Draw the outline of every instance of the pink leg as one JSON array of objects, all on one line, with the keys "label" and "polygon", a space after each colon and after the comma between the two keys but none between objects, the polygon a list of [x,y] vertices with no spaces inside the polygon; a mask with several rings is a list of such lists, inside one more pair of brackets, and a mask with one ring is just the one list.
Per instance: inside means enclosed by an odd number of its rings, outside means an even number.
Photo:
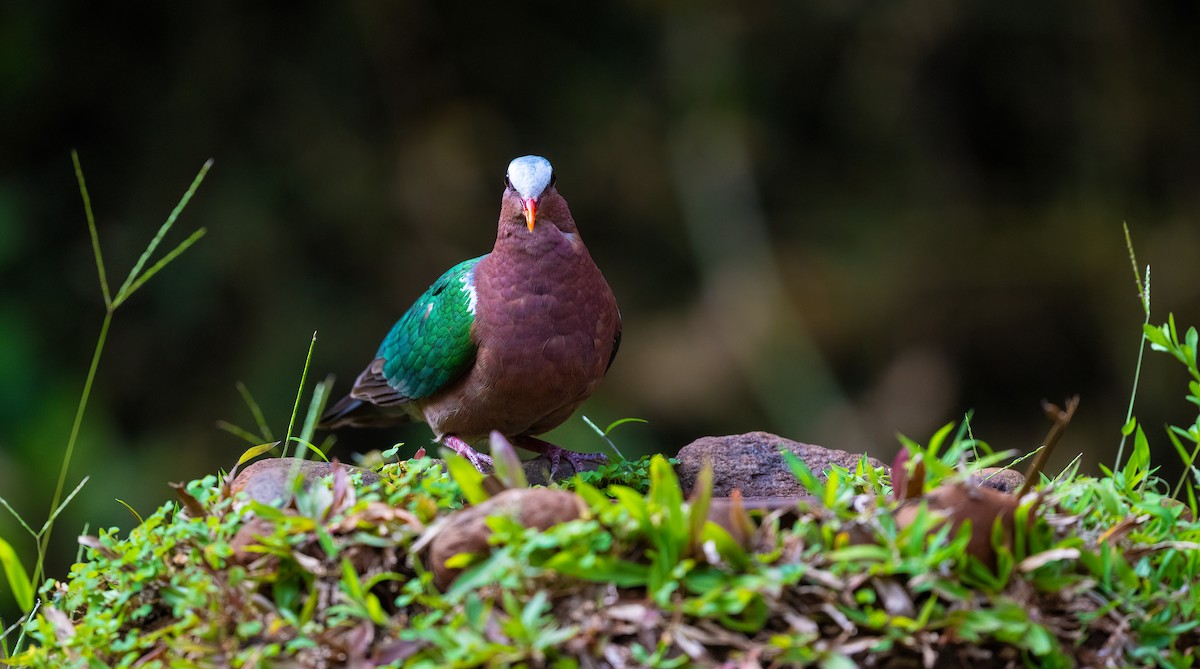
[{"label": "pink leg", "polygon": [[583,464],[588,463],[594,463],[603,464],[608,462],[607,457],[601,453],[582,453],[563,448],[543,440],[528,436],[513,437],[513,445],[544,455],[551,462],[550,474],[553,479],[556,475],[561,460],[565,459],[570,463],[576,472],[585,471]]},{"label": "pink leg", "polygon": [[458,454],[466,458],[479,471],[484,472],[486,465],[487,471],[493,470],[493,462],[491,457],[480,453],[462,439],[454,435],[445,435],[442,440],[443,444]]}]

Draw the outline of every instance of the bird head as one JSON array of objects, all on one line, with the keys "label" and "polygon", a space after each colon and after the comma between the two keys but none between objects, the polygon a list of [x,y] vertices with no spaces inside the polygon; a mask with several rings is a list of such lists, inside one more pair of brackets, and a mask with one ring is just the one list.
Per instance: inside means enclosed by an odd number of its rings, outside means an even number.
[{"label": "bird head", "polygon": [[506,187],[514,191],[521,201],[527,226],[530,232],[534,230],[538,206],[544,193],[554,186],[555,178],[553,169],[549,161],[539,156],[529,155],[514,159],[510,164],[506,176]]}]

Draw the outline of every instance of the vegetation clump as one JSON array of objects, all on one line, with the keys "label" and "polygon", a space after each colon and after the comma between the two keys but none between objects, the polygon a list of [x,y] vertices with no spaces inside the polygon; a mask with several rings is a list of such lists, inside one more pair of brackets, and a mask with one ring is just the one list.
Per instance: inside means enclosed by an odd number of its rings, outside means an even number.
[{"label": "vegetation clump", "polygon": [[[708,497],[702,485],[686,500],[668,462],[661,457],[619,463],[568,484],[586,505],[583,517],[542,530],[523,526],[512,513],[489,517],[489,550],[449,558],[462,573],[440,590],[423,556],[423,539],[465,505],[483,503],[497,482],[451,475],[428,458],[384,465],[378,481],[364,485],[342,471],[295,495],[286,506],[246,502],[213,475],[182,487],[180,501],[166,504],[123,538],[114,529],[83,540],[87,554],[64,581],[49,580],[40,590],[45,603],[26,629],[34,645],[6,662],[19,666],[254,666],[269,661],[298,666],[691,666],[727,662],[831,667],[892,666],[1187,666],[1200,640],[1197,618],[1200,533],[1194,510],[1159,492],[1139,433],[1129,465],[1100,479],[1067,472],[1017,503],[1011,539],[993,531],[994,567],[969,553],[970,523],[955,528],[926,504],[898,524],[889,480],[873,468],[833,469],[823,485],[797,461],[797,473],[818,500],[786,514],[740,514],[730,530],[707,520]],[[922,447],[909,443],[909,459],[925,463],[928,490],[960,480],[976,464],[996,460],[984,444],[948,426]]]}]

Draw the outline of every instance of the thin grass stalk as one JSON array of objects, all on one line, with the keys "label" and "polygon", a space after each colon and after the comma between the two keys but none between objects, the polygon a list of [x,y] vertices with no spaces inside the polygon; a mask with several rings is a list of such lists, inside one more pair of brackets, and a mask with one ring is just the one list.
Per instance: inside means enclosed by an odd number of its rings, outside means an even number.
[{"label": "thin grass stalk", "polygon": [[71,155],[75,173],[83,202],[90,237],[98,273],[98,277],[106,309],[113,310],[113,304],[107,280],[106,271],[102,256],[100,245],[89,194],[86,185],[77,151],[72,150]]},{"label": "thin grass stalk", "polygon": [[105,315],[73,423],[50,508],[51,516],[39,537],[38,554],[32,582],[40,583],[44,574],[44,561],[54,522],[54,511],[59,507],[66,478],[90,395],[115,309],[115,307],[107,310]]},{"label": "thin grass stalk", "polygon": [[281,457],[286,457],[290,443],[296,419],[306,383],[307,376],[313,352],[317,338],[317,333],[314,331],[308,350],[292,413],[289,422],[282,449]]},{"label": "thin grass stalk", "polygon": [[[1128,425],[1133,416],[1134,406],[1146,344],[1145,325],[1149,324],[1151,312],[1150,275],[1150,266],[1146,265],[1145,283],[1141,279],[1132,242],[1127,223],[1123,223],[1126,245],[1139,295],[1145,314],[1144,324],[1139,342],[1139,350],[1133,383],[1126,416],[1123,425]],[[1117,471],[1120,467],[1128,434],[1123,431],[1112,471]]]}]

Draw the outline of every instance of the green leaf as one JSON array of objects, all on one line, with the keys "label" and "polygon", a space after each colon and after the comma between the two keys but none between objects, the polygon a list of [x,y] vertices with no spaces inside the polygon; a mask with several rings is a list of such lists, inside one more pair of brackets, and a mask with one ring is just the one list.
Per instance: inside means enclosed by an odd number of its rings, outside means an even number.
[{"label": "green leaf", "polygon": [[252,459],[266,452],[271,450],[282,442],[277,441],[260,444],[247,449],[240,457],[237,463],[239,466],[247,461]]},{"label": "green leaf", "polygon": [[630,417],[619,419],[609,424],[603,431],[603,435],[606,436],[610,434],[612,430],[621,425],[628,423],[649,423],[646,419]]},{"label": "green leaf", "polygon": [[260,406],[250,392],[247,386],[243,382],[237,381],[235,386],[250,411],[260,432],[263,436],[263,441],[274,441],[271,431]]},{"label": "green leaf", "polygon": [[1146,324],[1143,327],[1143,333],[1153,349],[1160,351],[1166,351],[1171,348],[1167,326],[1157,326]]},{"label": "green leaf", "polygon": [[886,562],[892,558],[891,552],[885,547],[873,544],[853,545],[831,551],[825,554],[825,558],[831,562]]},{"label": "green leaf", "polygon": [[328,462],[328,458],[324,452],[318,446],[298,437],[291,437],[289,441],[297,443],[303,446],[308,450],[312,452],[323,461]]},{"label": "green leaf", "polygon": [[1124,436],[1128,436],[1132,434],[1137,424],[1137,418],[1131,417],[1124,425],[1121,429],[1121,434]]},{"label": "green leaf", "polygon": [[955,423],[951,422],[946,424],[941,428],[930,438],[927,449],[927,458],[932,459],[936,458],[945,439],[950,432],[955,427]]},{"label": "green leaf", "polygon": [[441,452],[449,470],[450,475],[459,486],[468,502],[473,505],[479,504],[487,500],[490,496],[483,487],[484,475],[477,470],[468,460],[447,448],[442,448]]},{"label": "green leaf", "polygon": [[138,522],[139,526],[145,522],[139,513],[131,506],[123,500],[119,498],[115,498],[117,502],[126,508],[134,517]]},{"label": "green leaf", "polygon": [[511,443],[499,431],[492,431],[489,437],[490,450],[493,460],[496,478],[507,488],[528,488],[528,482],[521,461]]},{"label": "green leaf", "polygon": [[25,613],[29,613],[33,606],[33,588],[27,573],[11,545],[0,537],[0,563],[3,567],[8,583],[19,608]]},{"label": "green leaf", "polygon": [[712,495],[712,484],[713,476],[711,460],[703,467],[694,484],[692,493],[689,499],[688,537],[689,549],[693,554],[699,551],[703,537]]},{"label": "green leaf", "polygon": [[1139,425],[1135,431],[1134,448],[1126,465],[1123,470],[1126,480],[1127,489],[1132,489],[1147,476],[1150,460],[1150,451],[1147,439],[1142,429]]},{"label": "green leaf", "polygon": [[802,460],[792,452],[781,448],[780,453],[797,479],[806,490],[812,495],[819,498],[823,496],[824,489],[819,480],[813,474]]},{"label": "green leaf", "polygon": [[705,544],[711,542],[716,549],[718,554],[734,568],[742,570],[748,569],[751,563],[750,555],[725,528],[713,522],[709,521],[704,524],[702,539]]}]

